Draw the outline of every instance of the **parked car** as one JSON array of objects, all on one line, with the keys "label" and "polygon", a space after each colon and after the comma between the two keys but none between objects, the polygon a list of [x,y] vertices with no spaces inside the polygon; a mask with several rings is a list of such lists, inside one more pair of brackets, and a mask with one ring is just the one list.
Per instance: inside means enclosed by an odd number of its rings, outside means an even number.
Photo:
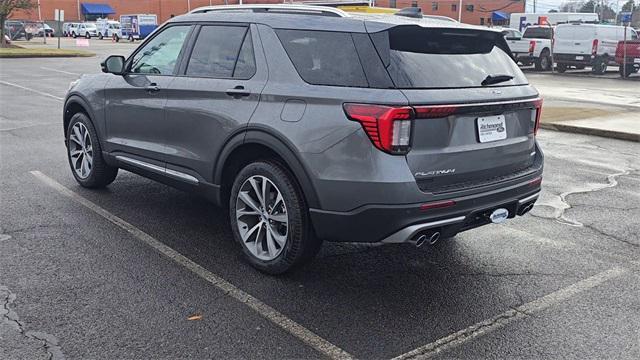
[{"label": "parked car", "polygon": [[506,40],[513,54],[514,58],[525,66],[529,66],[533,63],[535,66],[535,70],[542,71],[546,71],[551,70],[552,65],[551,52],[551,41],[553,30],[550,26],[528,26],[520,39],[512,38]]},{"label": "parked car", "polygon": [[63,24],[62,31],[62,35],[65,37],[77,37],[78,33],[78,28],[80,24],[80,23],[71,22],[67,22]]},{"label": "parked car", "polygon": [[98,35],[98,31],[97,27],[95,23],[87,22],[83,23],[80,23],[77,29],[77,36],[84,37],[88,39],[92,37],[97,37]]},{"label": "parked car", "polygon": [[[629,77],[632,73],[636,73],[640,71],[640,40],[630,40],[625,43],[624,41],[619,41],[616,50],[615,59],[616,57],[616,63],[620,64],[619,67],[619,72],[622,77]],[[626,58],[626,66],[624,66],[625,62]],[[625,49],[625,44],[626,46],[626,52]]]},{"label": "parked car", "polygon": [[373,21],[355,17],[321,16],[337,9],[295,5],[251,5],[279,11],[231,12],[209,7],[170,19],[127,58],[111,55],[102,64],[103,74],[86,75],[72,84],[65,98],[63,124],[71,173],[79,184],[92,189],[109,185],[121,168],[185,190],[197,192],[229,210],[231,231],[250,264],[266,273],[279,274],[311,259],[324,241],[430,244],[469,229],[526,214],[532,208],[540,192],[543,156],[536,139],[543,101],[510,56],[508,47],[500,32],[440,20],[430,26],[415,26],[424,20],[391,16]]},{"label": "parked car", "polygon": [[6,20],[4,27],[5,32],[12,41],[23,39],[27,40],[27,41],[34,37],[35,30],[34,26],[27,21],[21,20]]},{"label": "parked car", "polygon": [[122,37],[121,30],[120,22],[114,20],[102,19],[97,19],[96,24],[99,39],[103,39],[104,37],[111,38],[117,41]]},{"label": "parked car", "polygon": [[49,26],[48,24],[44,23],[43,23],[38,26],[38,29],[37,36],[42,37],[54,37],[54,33],[55,33],[54,29]]},{"label": "parked car", "polygon": [[522,37],[522,33],[519,31],[515,29],[507,28],[493,28],[498,30],[502,33],[506,40],[520,40]]},{"label": "parked car", "polygon": [[[554,59],[557,64],[557,68],[559,72],[563,72],[571,66],[580,67],[591,66],[593,74],[605,74],[608,65],[615,65],[615,53],[618,42],[624,39],[624,34],[625,28],[621,26],[593,24],[561,24],[556,27],[555,33],[554,50]],[[631,40],[637,39],[637,34],[635,30],[631,28],[627,28],[627,38]]]}]

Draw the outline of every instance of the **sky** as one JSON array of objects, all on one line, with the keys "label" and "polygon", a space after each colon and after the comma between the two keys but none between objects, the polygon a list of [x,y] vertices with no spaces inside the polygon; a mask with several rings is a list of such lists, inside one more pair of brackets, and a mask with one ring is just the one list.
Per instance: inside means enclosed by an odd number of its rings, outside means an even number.
[{"label": "sky", "polygon": [[[568,0],[537,0],[536,12],[547,12],[552,9],[557,9],[562,3]],[[608,2],[615,11],[617,9],[616,5],[619,4],[620,8],[628,0],[609,0]],[[533,12],[533,6],[534,0],[526,0],[527,4],[526,12]],[[638,3],[638,1],[635,2]]]}]

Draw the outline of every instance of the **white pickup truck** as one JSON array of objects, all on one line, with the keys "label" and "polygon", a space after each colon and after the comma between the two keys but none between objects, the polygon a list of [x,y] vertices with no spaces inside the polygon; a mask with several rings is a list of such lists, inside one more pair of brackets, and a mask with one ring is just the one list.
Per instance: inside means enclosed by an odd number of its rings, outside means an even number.
[{"label": "white pickup truck", "polygon": [[528,26],[525,30],[521,38],[506,37],[507,42],[517,62],[525,66],[529,66],[533,63],[537,71],[546,71],[551,70],[552,65],[551,52],[551,47],[552,29],[548,26]]}]

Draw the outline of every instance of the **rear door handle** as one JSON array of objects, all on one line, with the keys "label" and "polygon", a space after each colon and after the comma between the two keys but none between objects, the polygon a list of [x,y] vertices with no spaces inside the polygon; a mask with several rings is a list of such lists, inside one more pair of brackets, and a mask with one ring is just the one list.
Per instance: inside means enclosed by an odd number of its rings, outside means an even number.
[{"label": "rear door handle", "polygon": [[246,90],[244,86],[238,85],[232,89],[228,89],[226,90],[226,94],[235,98],[245,97],[251,95],[250,91]]},{"label": "rear door handle", "polygon": [[156,83],[152,83],[148,85],[145,88],[147,92],[152,93],[158,92],[160,89]]}]

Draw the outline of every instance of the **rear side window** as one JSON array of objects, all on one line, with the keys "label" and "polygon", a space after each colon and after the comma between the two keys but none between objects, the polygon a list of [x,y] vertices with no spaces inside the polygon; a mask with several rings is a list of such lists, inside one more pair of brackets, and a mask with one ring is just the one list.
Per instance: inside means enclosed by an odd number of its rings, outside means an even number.
[{"label": "rear side window", "polygon": [[200,31],[187,66],[186,75],[203,77],[224,78],[234,78],[249,79],[255,72],[255,63],[250,32],[247,27],[231,26],[203,26]]},{"label": "rear side window", "polygon": [[388,30],[370,35],[396,87],[401,88],[447,88],[480,87],[482,82],[489,76],[507,75],[513,77],[513,79],[493,85],[498,86],[527,84],[527,79],[510,56],[506,43],[500,33],[465,29],[425,28],[414,26],[397,26]]},{"label": "rear side window", "polygon": [[294,66],[303,80],[313,85],[323,85],[357,87],[367,87],[368,83],[352,38],[351,33],[320,31],[277,30],[277,34]]},{"label": "rear side window", "polygon": [[551,39],[552,35],[551,36],[552,32],[551,28],[545,28],[538,27],[534,28],[527,28],[523,34],[523,38],[528,38],[547,39]]}]

